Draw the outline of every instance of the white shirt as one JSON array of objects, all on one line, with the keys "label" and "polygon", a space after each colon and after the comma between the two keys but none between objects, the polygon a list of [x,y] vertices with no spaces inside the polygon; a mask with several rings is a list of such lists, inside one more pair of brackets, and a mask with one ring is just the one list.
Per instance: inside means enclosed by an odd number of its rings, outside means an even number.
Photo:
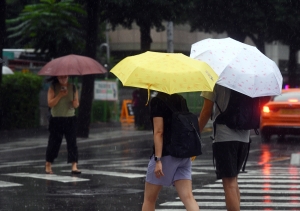
[{"label": "white shirt", "polygon": [[[222,124],[216,124],[216,130],[214,142],[215,142],[238,141],[247,143],[249,142],[250,130],[236,130],[228,128],[226,125]],[[229,101],[231,90],[225,87],[216,84],[213,92],[202,91],[201,96],[211,101],[216,102],[217,102],[222,112],[226,110]],[[218,108],[214,102],[213,115],[212,119],[214,122],[216,118],[220,113],[220,112]],[[214,130],[213,133],[214,135]]]}]

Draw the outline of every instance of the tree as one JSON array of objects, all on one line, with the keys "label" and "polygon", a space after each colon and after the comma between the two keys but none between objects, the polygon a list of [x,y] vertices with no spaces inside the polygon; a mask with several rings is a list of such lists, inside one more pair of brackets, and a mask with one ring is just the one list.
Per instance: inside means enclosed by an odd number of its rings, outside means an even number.
[{"label": "tree", "polygon": [[[0,49],[1,55],[0,53],[0,58],[3,58],[3,53],[4,44],[6,29],[5,19],[6,15],[6,2],[7,1],[3,0],[1,1],[0,2],[0,33]],[[2,64],[0,61],[0,70],[1,68],[0,77],[0,83],[1,85],[2,77]]]},{"label": "tree", "polygon": [[56,2],[56,0],[42,0],[37,4],[26,5],[22,12],[17,17],[6,21],[9,27],[7,31],[11,33],[7,38],[18,38],[17,42],[22,46],[34,48],[38,53],[46,55],[46,59],[49,59],[65,55],[76,52],[80,52],[83,48],[84,44],[83,34],[81,29],[81,25],[78,21],[78,18],[85,15],[85,12],[80,5],[73,2],[73,0],[67,0]]},{"label": "tree", "polygon": [[185,12],[189,5],[189,2],[184,2],[180,0],[163,0],[165,1],[157,0],[148,1],[132,0],[100,0],[100,6],[104,12],[102,17],[106,18],[109,21],[113,28],[120,24],[126,28],[131,29],[132,25],[134,22],[138,25],[140,29],[141,43],[141,52],[146,52],[144,51],[150,50],[152,39],[150,34],[151,28],[155,27],[157,31],[163,31],[165,28],[162,22],[167,21],[182,22],[185,16]]},{"label": "tree", "polygon": [[[78,125],[77,136],[82,137],[88,137],[89,133],[90,120],[94,89],[94,83],[95,75],[87,75],[82,77],[82,89],[80,103],[78,121]],[[87,56],[95,59],[96,57],[97,43],[98,29],[99,1],[89,0],[86,1],[87,19],[87,26],[85,54]]]},{"label": "tree", "polygon": [[198,14],[196,15],[190,15],[189,21],[191,25],[192,31],[197,29],[201,31],[210,32],[214,32],[221,33],[226,32],[228,36],[241,42],[244,42],[246,37],[249,36],[260,50],[264,53],[264,35],[267,28],[267,23],[269,12],[268,14],[266,9],[268,6],[268,0],[265,1],[253,0],[242,1],[238,0],[224,0],[220,1],[216,0],[193,0],[193,4],[190,8],[190,14]]},{"label": "tree", "polygon": [[289,53],[288,70],[289,86],[294,87],[299,86],[299,80],[297,77],[297,54],[300,49],[300,36],[299,38],[300,30],[300,1],[293,1],[279,0],[274,2],[270,8],[273,12],[273,18],[270,24],[269,30],[267,36],[268,40],[271,41],[277,40],[289,46]]}]

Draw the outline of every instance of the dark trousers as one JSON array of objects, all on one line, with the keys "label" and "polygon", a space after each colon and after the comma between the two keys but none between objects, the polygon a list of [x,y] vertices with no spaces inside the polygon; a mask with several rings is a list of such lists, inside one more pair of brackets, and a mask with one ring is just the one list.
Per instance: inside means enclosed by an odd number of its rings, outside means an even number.
[{"label": "dark trousers", "polygon": [[78,162],[78,152],[76,140],[76,117],[51,117],[50,120],[49,124],[49,128],[50,136],[49,134],[48,144],[46,152],[46,161],[51,163],[58,157],[58,153],[63,139],[63,136],[65,136],[67,144],[68,157],[67,162],[70,163],[74,162]]}]

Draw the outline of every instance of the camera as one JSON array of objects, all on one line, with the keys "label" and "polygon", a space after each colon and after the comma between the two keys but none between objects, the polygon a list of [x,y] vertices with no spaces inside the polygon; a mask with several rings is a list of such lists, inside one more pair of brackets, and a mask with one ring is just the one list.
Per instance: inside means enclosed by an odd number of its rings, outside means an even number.
[{"label": "camera", "polygon": [[63,86],[61,87],[61,91],[63,91],[67,90],[67,87]]}]

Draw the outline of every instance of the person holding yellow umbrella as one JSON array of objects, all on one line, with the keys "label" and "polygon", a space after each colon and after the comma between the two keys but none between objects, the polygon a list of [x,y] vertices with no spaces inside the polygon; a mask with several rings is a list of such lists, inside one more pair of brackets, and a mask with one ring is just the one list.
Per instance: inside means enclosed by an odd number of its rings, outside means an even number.
[{"label": "person holding yellow umbrella", "polygon": [[170,100],[177,109],[182,109],[180,97],[177,93],[185,92],[204,91],[202,90],[212,91],[215,84],[218,78],[214,71],[205,63],[190,58],[182,54],[176,53],[161,53],[148,51],[148,52],[126,58],[117,64],[111,71],[114,74],[120,79],[124,86],[130,86],[148,89],[148,102],[150,97],[150,89],[158,91],[158,95],[150,101],[151,119],[153,123],[153,138],[154,142],[153,153],[150,158],[147,173],[145,185],[144,199],[142,211],[154,211],[157,198],[163,186],[175,186],[179,196],[188,211],[199,211],[199,207],[193,196],[192,190],[191,173],[191,158],[180,158],[171,156],[168,150],[168,146],[170,142],[172,112],[164,102],[159,98],[165,98]]}]

